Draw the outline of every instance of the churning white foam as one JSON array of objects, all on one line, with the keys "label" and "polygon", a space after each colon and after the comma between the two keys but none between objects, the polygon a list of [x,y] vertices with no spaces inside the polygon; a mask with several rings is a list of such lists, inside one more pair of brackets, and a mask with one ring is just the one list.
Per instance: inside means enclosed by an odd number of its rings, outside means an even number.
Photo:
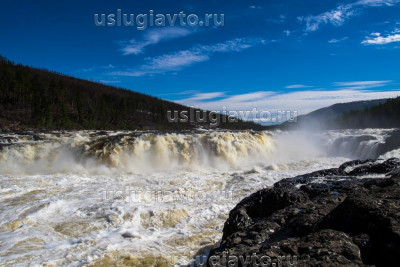
[{"label": "churning white foam", "polygon": [[46,264],[56,266],[106,266],[110,265],[163,266],[187,264],[197,255],[203,255],[220,240],[223,226],[229,212],[241,199],[282,179],[325,168],[337,167],[350,158],[332,154],[332,144],[341,137],[360,135],[377,135],[377,142],[382,142],[387,132],[329,132],[310,134],[303,132],[209,132],[160,134],[156,133],[83,131],[79,132],[66,132],[11,134],[1,134],[0,169],[0,260],[2,265],[39,265]]},{"label": "churning white foam", "polygon": [[0,153],[0,164],[3,173],[16,173],[20,172],[30,174],[43,173],[138,173],[160,171],[193,170],[223,170],[238,169],[267,161],[275,147],[274,141],[267,133],[235,132],[211,132],[191,134],[179,134],[175,133],[167,134],[141,133],[111,133],[97,134],[93,132],[77,132],[79,133],[55,134],[44,134],[37,137],[38,141],[23,141],[17,136],[12,136],[3,140],[12,138],[16,140],[12,146],[9,142],[3,147]]}]

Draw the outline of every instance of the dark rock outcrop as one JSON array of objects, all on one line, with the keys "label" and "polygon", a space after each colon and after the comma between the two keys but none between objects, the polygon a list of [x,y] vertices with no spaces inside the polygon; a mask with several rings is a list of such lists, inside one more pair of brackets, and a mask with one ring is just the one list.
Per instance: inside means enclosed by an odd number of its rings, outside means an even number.
[{"label": "dark rock outcrop", "polygon": [[[259,191],[241,201],[230,213],[224,227],[222,240],[220,246],[210,252],[208,266],[229,266],[227,261],[216,261],[210,264],[210,259],[236,257],[253,255],[268,256],[270,266],[276,265],[287,266],[294,263],[300,266],[394,266],[400,253],[400,179],[399,174],[400,162],[398,158],[385,161],[359,160],[346,163],[338,168],[319,171],[278,182],[273,187]],[[244,261],[239,261],[238,266],[246,266]],[[281,257],[291,258],[292,262]],[[250,262],[247,266],[254,266]]]},{"label": "dark rock outcrop", "polygon": [[400,130],[396,130],[392,132],[391,132],[385,140],[385,143],[379,145],[377,149],[377,155],[381,155],[390,151],[396,149],[400,148]]}]

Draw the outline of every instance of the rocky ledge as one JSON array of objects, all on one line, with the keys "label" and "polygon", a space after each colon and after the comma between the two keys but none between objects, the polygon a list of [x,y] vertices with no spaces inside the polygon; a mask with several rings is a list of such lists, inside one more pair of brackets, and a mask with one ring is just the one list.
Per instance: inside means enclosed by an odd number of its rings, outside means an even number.
[{"label": "rocky ledge", "polygon": [[[224,227],[222,240],[219,247],[211,251],[207,262],[209,266],[254,266],[289,266],[369,266],[399,266],[400,244],[400,159],[390,159],[385,161],[359,160],[346,163],[338,168],[324,170],[280,181],[271,188],[263,189],[242,200],[230,213]],[[257,255],[254,262],[244,260],[250,255]],[[256,262],[263,256],[263,262]]]}]

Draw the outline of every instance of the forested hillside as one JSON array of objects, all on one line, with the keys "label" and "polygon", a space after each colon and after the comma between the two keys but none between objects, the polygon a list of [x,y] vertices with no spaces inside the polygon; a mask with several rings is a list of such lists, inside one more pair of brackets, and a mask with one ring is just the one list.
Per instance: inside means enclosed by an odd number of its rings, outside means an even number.
[{"label": "forested hillside", "polygon": [[[189,108],[178,104],[135,92],[75,78],[56,73],[16,64],[0,57],[0,129],[7,130],[30,129],[78,129],[129,130],[140,129],[173,130],[190,129],[200,126],[209,127],[209,122],[205,123],[178,122],[170,123],[167,119],[167,110],[178,111],[189,110]],[[249,122],[230,122],[221,120],[219,128],[234,129],[262,129],[260,125]]]},{"label": "forested hillside", "polygon": [[339,117],[344,114],[349,112],[363,110],[386,102],[387,99],[374,99],[376,100],[357,101],[346,103],[338,103],[331,106],[319,109],[305,115],[298,116],[297,123],[292,123],[288,122],[275,127],[277,128],[287,130],[306,129],[304,130],[321,129],[332,129],[337,127],[337,123],[332,123]]},{"label": "forested hillside", "polygon": [[393,99],[389,99],[385,102],[372,107],[367,108],[363,110],[353,111],[347,112],[335,119],[334,123],[335,127],[340,129],[357,128],[400,128],[400,97],[398,97]]}]

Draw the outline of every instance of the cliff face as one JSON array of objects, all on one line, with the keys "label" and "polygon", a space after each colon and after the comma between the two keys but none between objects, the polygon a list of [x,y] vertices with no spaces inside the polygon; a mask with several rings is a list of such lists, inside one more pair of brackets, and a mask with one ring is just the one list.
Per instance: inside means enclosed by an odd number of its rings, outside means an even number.
[{"label": "cliff face", "polygon": [[255,262],[259,266],[270,266],[274,263],[281,266],[289,266],[295,264],[299,266],[362,266],[366,265],[393,266],[400,252],[400,159],[391,159],[386,161],[354,161],[346,163],[338,168],[319,171],[301,176],[280,181],[270,188],[259,191],[241,201],[230,213],[224,227],[222,240],[219,247],[211,251],[208,261],[208,266],[228,266],[238,259],[237,266],[253,266],[254,262],[244,262],[245,256],[257,255],[258,259],[264,255],[263,262]]}]

